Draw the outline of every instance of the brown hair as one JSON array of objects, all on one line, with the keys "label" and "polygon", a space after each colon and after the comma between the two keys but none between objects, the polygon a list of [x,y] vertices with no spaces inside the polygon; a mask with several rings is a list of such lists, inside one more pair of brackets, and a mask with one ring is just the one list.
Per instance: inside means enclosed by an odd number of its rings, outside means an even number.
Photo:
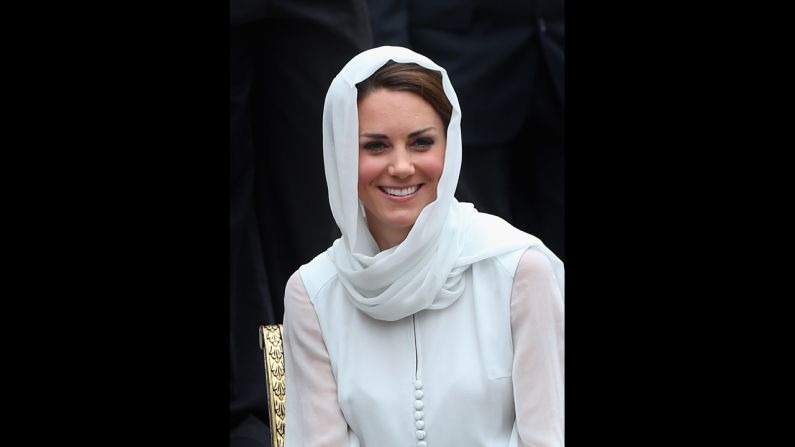
[{"label": "brown hair", "polygon": [[443,122],[446,135],[452,112],[452,105],[444,93],[441,72],[425,68],[415,63],[400,63],[390,60],[369,77],[356,85],[358,92],[357,101],[361,101],[370,93],[381,88],[394,91],[409,91],[415,93],[429,103],[435,110]]}]

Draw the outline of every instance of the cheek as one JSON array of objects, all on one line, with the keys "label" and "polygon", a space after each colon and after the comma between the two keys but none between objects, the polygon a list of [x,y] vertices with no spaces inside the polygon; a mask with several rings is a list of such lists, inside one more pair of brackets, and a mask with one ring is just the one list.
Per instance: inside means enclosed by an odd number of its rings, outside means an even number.
[{"label": "cheek", "polygon": [[443,156],[436,160],[436,162],[434,166],[435,178],[436,176],[437,180],[441,177],[443,170],[444,163],[444,159]]},{"label": "cheek", "polygon": [[360,190],[368,185],[380,174],[381,168],[377,159],[365,154],[360,154],[359,158],[358,175],[358,185]]},{"label": "cheek", "polygon": [[425,171],[427,175],[437,181],[439,180],[443,171],[444,161],[444,151],[439,151],[433,154],[429,154],[429,157],[424,161]]},{"label": "cheek", "polygon": [[435,152],[432,160],[435,177],[437,180],[441,177],[443,170],[446,151],[446,138],[442,138],[439,143],[442,149],[442,150]]}]

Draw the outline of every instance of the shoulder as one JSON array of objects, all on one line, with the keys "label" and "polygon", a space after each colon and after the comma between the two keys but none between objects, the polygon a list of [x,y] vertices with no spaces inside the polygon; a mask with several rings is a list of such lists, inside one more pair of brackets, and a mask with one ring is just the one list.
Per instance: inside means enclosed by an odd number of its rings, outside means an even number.
[{"label": "shoulder", "polygon": [[297,269],[290,277],[287,282],[285,287],[284,300],[285,312],[289,313],[295,310],[303,307],[309,303],[308,294],[300,273]]},{"label": "shoulder", "polygon": [[515,277],[547,276],[550,277],[554,276],[552,265],[548,257],[540,251],[529,248],[524,251],[519,260],[517,265]]},{"label": "shoulder", "polygon": [[515,286],[518,284],[537,283],[541,281],[553,283],[556,281],[556,275],[552,264],[549,258],[542,252],[531,247],[516,250],[491,258],[501,267],[500,269],[509,277]]},{"label": "shoulder", "polygon": [[532,247],[525,250],[518,263],[513,281],[513,285],[514,295],[518,294],[521,295],[528,292],[555,291],[554,295],[559,295],[562,299],[563,291],[563,274],[562,265],[556,268],[549,256],[542,251]]},{"label": "shoulder", "polygon": [[294,298],[297,296],[306,295],[307,293],[306,288],[302,279],[300,272],[300,270],[296,270],[289,278],[286,284],[285,289],[285,301],[289,298]]},{"label": "shoulder", "polygon": [[[317,256],[310,262],[301,266],[293,276],[301,275],[298,280],[302,282],[310,301],[314,302],[322,288],[331,280],[337,276],[337,272],[336,267],[333,262],[329,257],[327,252],[323,252]],[[294,280],[291,276],[290,280]]]},{"label": "shoulder", "polygon": [[514,278],[516,273],[518,264],[519,264],[524,253],[526,253],[527,248],[522,248],[494,257],[497,262],[511,278]]}]

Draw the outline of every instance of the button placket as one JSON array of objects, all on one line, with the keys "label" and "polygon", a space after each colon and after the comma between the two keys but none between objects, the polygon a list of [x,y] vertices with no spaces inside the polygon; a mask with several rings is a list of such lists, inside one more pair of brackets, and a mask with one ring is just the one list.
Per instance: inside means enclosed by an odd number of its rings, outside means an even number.
[{"label": "button placket", "polygon": [[424,397],[423,384],[421,379],[422,375],[422,353],[420,335],[417,326],[417,316],[415,313],[412,317],[416,364],[414,380],[414,400],[415,418],[415,435],[418,441],[416,447],[427,447],[427,441],[425,441],[426,436],[424,416],[424,404],[423,399]]},{"label": "button placket", "polygon": [[415,390],[414,395],[415,399],[414,403],[415,413],[415,425],[416,429],[415,434],[418,440],[417,445],[419,447],[427,447],[427,442],[424,440],[426,436],[426,432],[424,431],[425,425],[423,407],[424,409],[424,404],[423,400],[424,394],[422,390],[423,385],[421,380],[416,379],[414,383]]}]

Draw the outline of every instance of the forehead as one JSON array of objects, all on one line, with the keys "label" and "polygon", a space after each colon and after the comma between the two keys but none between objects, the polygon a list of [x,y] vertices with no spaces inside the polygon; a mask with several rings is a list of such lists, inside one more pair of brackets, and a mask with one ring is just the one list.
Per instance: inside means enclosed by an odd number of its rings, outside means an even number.
[{"label": "forehead", "polygon": [[432,125],[441,124],[441,121],[432,106],[420,96],[412,92],[404,91],[394,91],[383,89],[379,89],[370,93],[358,102],[358,110],[360,126],[369,124],[390,125],[410,125],[421,123]]}]

